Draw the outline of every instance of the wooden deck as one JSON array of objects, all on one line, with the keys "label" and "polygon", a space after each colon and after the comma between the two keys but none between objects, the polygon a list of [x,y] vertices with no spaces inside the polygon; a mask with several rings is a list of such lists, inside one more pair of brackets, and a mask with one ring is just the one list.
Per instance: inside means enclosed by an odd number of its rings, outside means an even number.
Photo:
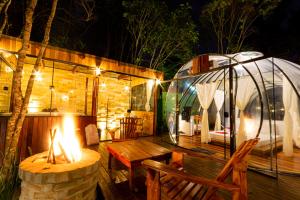
[{"label": "wooden deck", "polygon": [[[99,183],[103,196],[106,200],[129,200],[146,199],[145,175],[145,171],[141,168],[137,171],[135,179],[137,187],[135,192],[130,192],[127,179],[128,173],[125,167],[116,161],[112,162],[113,169],[110,173],[108,169],[108,154],[106,150],[106,145],[110,142],[100,142],[99,148],[94,146],[94,149],[98,149],[101,155],[101,166],[99,170],[100,176]],[[249,191],[249,199],[257,200],[259,199],[282,200],[280,199],[291,200],[300,199],[300,177],[285,176],[281,175],[279,176],[278,180],[252,171],[248,171]],[[213,179],[222,167],[222,166],[212,161],[195,158],[186,157],[186,166],[189,172],[196,175],[199,175]],[[163,141],[162,138],[156,137],[143,137],[138,140],[149,140],[167,148],[173,148],[173,146]],[[229,194],[221,192],[225,199],[230,199]]]},{"label": "wooden deck", "polygon": [[[285,157],[282,151],[277,152],[277,156],[278,161],[277,163],[279,172],[288,173],[294,173],[300,175],[300,149],[298,148],[294,148],[294,155],[291,157]],[[212,152],[215,152],[213,156],[221,158],[224,158],[224,147],[216,145],[206,144],[201,144],[200,140],[200,136],[180,136],[179,139],[179,143],[178,145],[185,148],[191,149],[199,147],[203,149],[206,149]],[[269,170],[272,168],[273,172],[276,168],[276,165],[275,154],[272,161],[272,167],[271,164],[271,160],[270,156],[264,157],[256,155],[251,155],[249,164],[252,167]],[[226,153],[227,159],[229,156],[229,146],[227,146]],[[164,141],[168,141],[168,136],[164,136]]]}]

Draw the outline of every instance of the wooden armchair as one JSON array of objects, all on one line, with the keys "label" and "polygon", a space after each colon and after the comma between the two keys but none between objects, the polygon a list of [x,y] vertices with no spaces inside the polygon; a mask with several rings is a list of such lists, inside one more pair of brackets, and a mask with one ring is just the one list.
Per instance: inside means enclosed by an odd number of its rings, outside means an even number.
[{"label": "wooden armchair", "polygon": [[116,130],[112,131],[109,131],[110,135],[111,133],[112,141],[121,141],[130,139],[134,139],[138,137],[138,133],[136,132],[139,118],[131,117],[120,118],[120,129],[119,127],[120,133],[120,137],[118,138],[115,137]]},{"label": "wooden armchair", "polygon": [[[190,154],[191,156],[206,157],[197,153],[189,151],[179,152],[176,149],[173,153],[173,159],[171,165],[166,165],[162,163],[151,160],[146,160],[142,162],[143,166],[147,168],[147,200],[172,199],[223,199],[216,195],[217,190],[222,189],[231,192],[233,200],[244,200],[248,199],[247,178],[247,165],[248,156],[251,151],[258,142],[258,138],[243,142],[239,147],[220,172],[217,177],[213,180],[189,174],[186,173],[183,169],[183,158],[185,154]],[[232,183],[225,183],[226,178],[231,175],[232,177]],[[215,160],[219,161],[221,160],[217,159]]]}]

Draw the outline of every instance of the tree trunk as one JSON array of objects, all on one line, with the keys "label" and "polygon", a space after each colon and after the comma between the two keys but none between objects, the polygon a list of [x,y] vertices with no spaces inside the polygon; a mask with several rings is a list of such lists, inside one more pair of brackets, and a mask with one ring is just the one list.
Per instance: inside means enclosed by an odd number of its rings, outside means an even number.
[{"label": "tree trunk", "polygon": [[13,109],[12,114],[8,122],[7,127],[6,135],[5,150],[3,168],[1,171],[1,176],[5,177],[5,175],[9,174],[9,170],[12,162],[13,156],[16,152],[16,149],[11,148],[11,145],[15,137],[14,136],[15,126],[21,110],[22,102],[22,98],[21,83],[23,67],[26,56],[29,46],[30,36],[32,28],[32,24],[33,20],[32,21],[33,14],[38,0],[31,0],[28,5],[26,9],[25,16],[25,21],[23,37],[22,46],[18,54],[18,58],[17,62],[16,69],[13,73],[12,90],[13,97],[12,101]]},{"label": "tree trunk", "polygon": [[[48,19],[45,29],[44,38],[42,42],[40,50],[34,66],[34,68],[28,81],[26,90],[24,98],[22,100],[21,85],[21,77],[17,77],[20,78],[18,82],[20,90],[15,90],[21,93],[18,94],[20,99],[21,96],[21,102],[13,100],[13,114],[8,123],[7,136],[11,136],[6,138],[5,157],[5,163],[8,163],[4,167],[5,171],[9,170],[10,163],[11,163],[13,158],[16,157],[16,151],[19,139],[20,134],[26,114],[35,78],[37,72],[39,71],[42,59],[43,56],[49,41],[52,22],[55,15],[58,0],[53,0],[51,12]],[[29,21],[32,27],[32,15],[35,8],[32,8],[32,13],[26,13],[26,23],[27,26],[27,17],[31,17]],[[37,0],[32,0],[32,5],[36,5]],[[25,26],[25,34],[27,30]],[[29,37],[28,39],[28,45],[29,43]],[[13,118],[14,115],[17,118]],[[31,27],[29,34],[30,36]],[[24,40],[23,41],[23,47],[24,45]],[[14,97],[16,96],[16,91]],[[31,15],[27,16],[27,14]],[[26,50],[25,55],[26,57]],[[22,76],[22,69],[21,74]],[[24,58],[23,61],[24,64]],[[23,70],[23,64],[22,67]],[[18,63],[17,66],[18,68]]]},{"label": "tree trunk", "polygon": [[16,148],[24,120],[26,115],[27,109],[32,91],[36,74],[39,71],[42,59],[43,56],[49,41],[52,22],[55,15],[56,9],[57,4],[58,0],[53,0],[51,12],[46,25],[44,36],[38,56],[35,63],[34,68],[28,81],[26,90],[21,109],[21,112],[19,117],[17,121],[15,132],[16,138],[16,143],[13,143],[12,148]]}]

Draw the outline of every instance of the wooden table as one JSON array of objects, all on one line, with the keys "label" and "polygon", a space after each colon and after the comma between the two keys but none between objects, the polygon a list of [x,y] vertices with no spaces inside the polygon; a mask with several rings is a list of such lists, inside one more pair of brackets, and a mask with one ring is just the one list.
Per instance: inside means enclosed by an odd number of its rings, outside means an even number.
[{"label": "wooden table", "polygon": [[129,172],[129,186],[132,191],[133,189],[134,169],[139,166],[141,166],[141,161],[148,159],[160,160],[164,160],[168,163],[172,153],[171,151],[161,146],[148,141],[140,140],[128,140],[130,141],[115,142],[107,145],[107,149],[109,153],[108,169],[111,169],[111,162],[112,156],[124,164],[128,168]]}]

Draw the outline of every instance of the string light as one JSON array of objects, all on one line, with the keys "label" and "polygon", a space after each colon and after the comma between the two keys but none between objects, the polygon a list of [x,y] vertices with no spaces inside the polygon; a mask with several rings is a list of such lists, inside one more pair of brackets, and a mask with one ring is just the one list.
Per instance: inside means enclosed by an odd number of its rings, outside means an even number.
[{"label": "string light", "polygon": [[160,85],[161,83],[162,82],[158,79],[156,79],[156,85]]},{"label": "string light", "polygon": [[99,76],[101,74],[101,70],[98,66],[95,70],[96,76]]}]

